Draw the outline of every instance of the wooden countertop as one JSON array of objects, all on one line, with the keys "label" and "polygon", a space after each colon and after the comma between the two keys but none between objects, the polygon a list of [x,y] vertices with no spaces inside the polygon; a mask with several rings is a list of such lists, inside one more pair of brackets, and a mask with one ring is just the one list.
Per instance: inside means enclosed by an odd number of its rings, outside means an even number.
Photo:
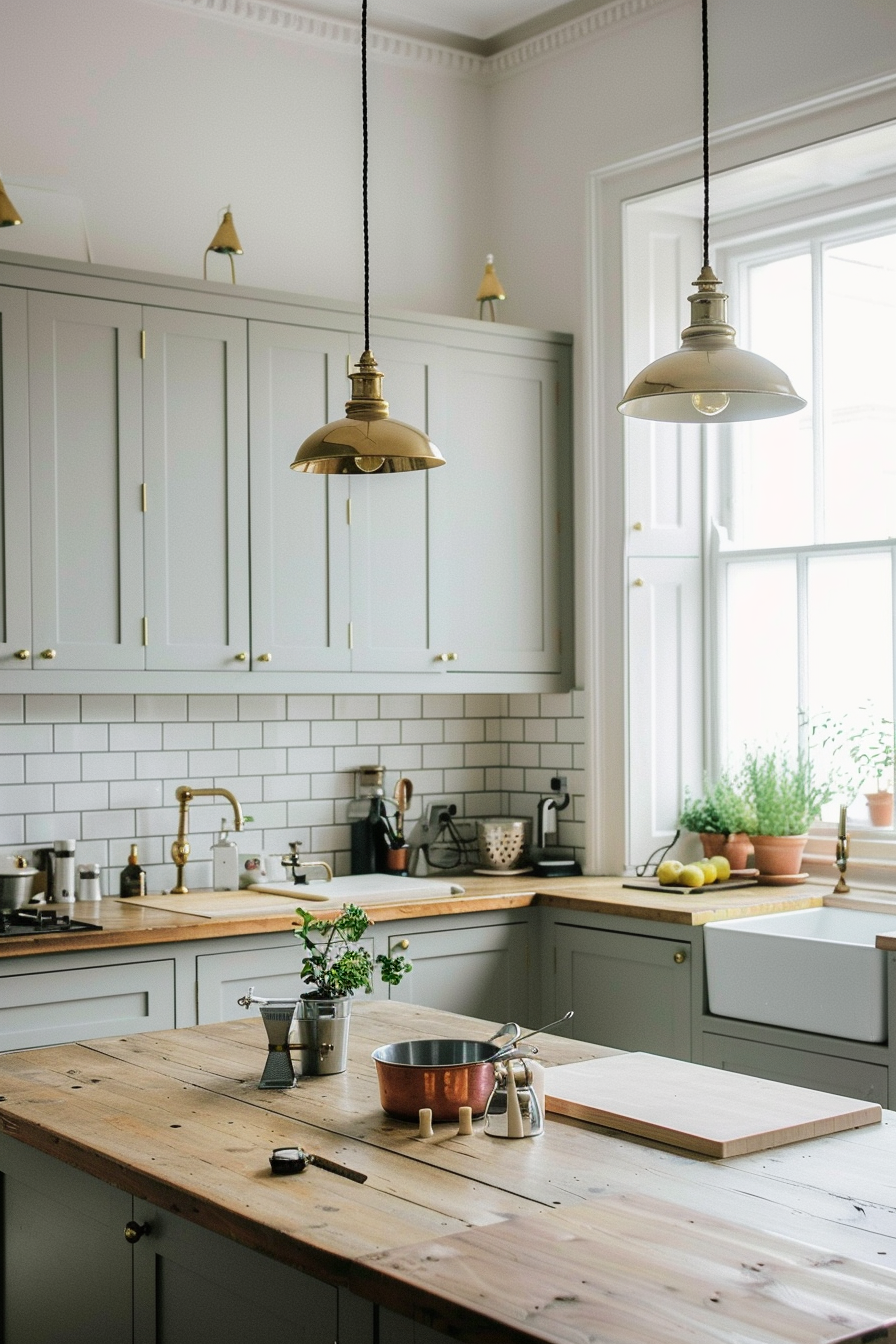
[{"label": "wooden countertop", "polygon": [[[354,1004],[348,1072],[302,1080],[292,1092],[259,1092],[256,1086],[267,1051],[258,1019],[23,1052],[0,1058],[0,1131],[164,1209],[473,1344],[538,1338],[552,1344],[712,1343],[733,1338],[757,1344],[821,1344],[883,1336],[896,1314],[896,1114],[885,1112],[884,1124],[720,1162],[550,1115],[541,1139],[502,1142],[478,1132],[460,1139],[454,1125],[437,1126],[433,1140],[418,1139],[415,1125],[387,1118],[379,1108],[371,1048],[405,1037],[489,1035],[482,1022],[395,1003]],[[266,1164],[271,1148],[288,1143],[365,1173],[364,1185],[312,1166],[301,1176],[273,1179]],[[614,1052],[557,1037],[540,1038],[543,1061],[557,1065]]]},{"label": "wooden countertop", "polygon": [[[786,888],[757,887],[727,891],[715,889],[702,896],[674,896],[623,888],[619,877],[591,877],[548,879],[457,878],[466,890],[464,896],[370,904],[368,912],[373,923],[440,915],[517,908],[539,903],[560,909],[588,911],[694,926],[717,920],[821,906],[825,888],[808,885]],[[291,916],[261,915],[254,917],[208,918],[131,905],[115,898],[75,905],[76,918],[103,926],[101,931],[0,939],[0,959],[99,948],[134,946],[287,931],[295,924]],[[297,891],[296,904],[301,904],[301,891]],[[321,918],[330,912],[320,909]]]}]

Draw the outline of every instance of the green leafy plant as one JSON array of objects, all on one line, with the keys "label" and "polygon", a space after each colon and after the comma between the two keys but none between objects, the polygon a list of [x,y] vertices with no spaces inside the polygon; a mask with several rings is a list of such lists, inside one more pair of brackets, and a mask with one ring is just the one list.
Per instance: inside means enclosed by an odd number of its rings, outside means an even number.
[{"label": "green leafy plant", "polygon": [[810,757],[800,752],[795,759],[778,750],[747,752],[739,777],[743,791],[753,816],[753,834],[777,836],[802,835],[820,815],[823,807],[834,797],[835,790],[829,781],[819,785],[814,780]]},{"label": "green leafy plant", "polygon": [[704,780],[705,797],[693,800],[687,790],[679,820],[679,826],[692,832],[728,835],[751,831],[753,820],[750,809],[737,784],[727,772],[722,772],[716,784],[712,787]]},{"label": "green leafy plant", "polygon": [[896,745],[894,741],[894,721],[885,717],[878,717],[869,705],[863,708],[867,721],[849,737],[849,754],[861,776],[860,783],[874,779],[876,792],[886,791],[892,782]]},{"label": "green leafy plant", "polygon": [[[371,922],[364,910],[357,906],[347,905],[335,919],[322,919],[299,907],[296,912],[303,922],[295,931],[295,936],[301,940],[306,952],[301,969],[302,980],[313,987],[313,998],[340,998],[362,988],[366,993],[372,992],[372,978],[375,967],[379,968],[382,980],[387,984],[397,985],[406,973],[412,969],[411,963],[401,956],[391,957],[381,954],[374,960],[367,949],[357,945]],[[312,935],[317,935],[321,940],[317,942]]]}]

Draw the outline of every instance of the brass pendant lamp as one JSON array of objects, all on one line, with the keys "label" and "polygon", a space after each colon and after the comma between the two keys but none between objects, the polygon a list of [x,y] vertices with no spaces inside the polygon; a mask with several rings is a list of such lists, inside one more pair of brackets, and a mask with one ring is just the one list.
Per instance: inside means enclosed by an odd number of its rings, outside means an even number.
[{"label": "brass pendant lamp", "polygon": [[236,283],[235,265],[233,259],[234,255],[243,255],[243,250],[234,225],[232,212],[229,206],[224,211],[223,218],[211,242],[205,252],[203,260],[203,278],[207,281],[207,260],[209,251],[228,256],[231,268],[232,284]]},{"label": "brass pendant lamp", "polygon": [[647,420],[686,423],[753,421],[790,414],[802,409],[807,402],[796,393],[786,373],[765,358],[737,347],[734,328],[727,323],[727,295],[719,292],[721,284],[709,265],[709,90],[707,0],[702,0],[703,130],[703,265],[695,285],[697,292],[689,296],[692,323],[682,331],[682,347],[648,365],[631,382],[617,408],[622,414]]},{"label": "brass pendant lamp", "polygon": [[361,38],[362,108],[362,138],[363,144],[362,193],[364,265],[364,351],[354,371],[349,374],[352,384],[352,397],[346,404],[346,418],[329,423],[312,433],[300,447],[290,468],[297,471],[328,474],[384,474],[443,466],[445,459],[423,431],[389,418],[388,404],[382,397],[382,374],[370,349],[369,312],[368,145],[367,88],[367,0],[362,0]]},{"label": "brass pendant lamp", "polygon": [[22,220],[12,202],[8,196],[2,181],[0,179],[0,227],[15,226],[22,224]]}]

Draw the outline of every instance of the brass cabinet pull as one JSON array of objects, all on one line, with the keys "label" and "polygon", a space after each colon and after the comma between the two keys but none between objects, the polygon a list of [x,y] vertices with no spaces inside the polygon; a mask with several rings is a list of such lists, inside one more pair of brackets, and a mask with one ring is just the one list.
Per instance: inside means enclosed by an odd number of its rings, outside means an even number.
[{"label": "brass cabinet pull", "polygon": [[633,586],[640,587],[644,586],[644,580],[641,578],[636,578],[633,582]]},{"label": "brass cabinet pull", "polygon": [[56,650],[51,648],[42,651],[40,657],[46,660],[53,660],[56,656]]},{"label": "brass cabinet pull", "polygon": [[686,951],[678,950],[673,954],[673,959],[676,964],[681,964],[685,962],[686,958]]},{"label": "brass cabinet pull", "polygon": [[639,521],[635,521],[632,526],[634,531],[639,531],[643,530],[643,524]]},{"label": "brass cabinet pull", "polygon": [[455,661],[459,658],[457,652],[444,652],[439,654],[438,653],[436,660],[444,662]]},{"label": "brass cabinet pull", "polygon": [[258,655],[258,662],[272,662],[272,656],[270,652],[266,652]]},{"label": "brass cabinet pull", "polygon": [[406,951],[409,947],[409,940],[405,938],[399,941],[397,945],[401,950]]},{"label": "brass cabinet pull", "polygon": [[242,651],[235,654],[235,660],[238,661],[243,662],[247,660],[248,656],[247,652]]},{"label": "brass cabinet pull", "polygon": [[27,660],[30,656],[30,649],[18,649],[14,655],[16,659],[23,660]]},{"label": "brass cabinet pull", "polygon": [[149,1233],[151,1229],[149,1224],[140,1224],[133,1220],[129,1220],[125,1225],[124,1234],[125,1238],[129,1243],[134,1244],[140,1240],[145,1235]]}]

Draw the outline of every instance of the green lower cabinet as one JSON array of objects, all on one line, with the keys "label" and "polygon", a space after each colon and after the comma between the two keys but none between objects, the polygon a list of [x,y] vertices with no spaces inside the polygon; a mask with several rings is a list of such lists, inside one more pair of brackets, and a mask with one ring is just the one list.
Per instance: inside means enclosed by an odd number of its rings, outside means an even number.
[{"label": "green lower cabinet", "polygon": [[575,1013],[570,1032],[575,1038],[623,1050],[647,1052],[687,1060],[691,1059],[691,948],[688,942],[560,924],[556,925],[555,1007],[557,1016],[571,1007]]},{"label": "green lower cabinet", "polygon": [[412,963],[413,970],[390,990],[390,999],[451,1011],[494,1021],[514,1020],[526,1024],[529,1020],[528,924],[523,921],[465,928],[447,927],[427,932],[395,932],[388,935],[389,955],[402,955]]},{"label": "green lower cabinet", "polygon": [[883,1106],[888,1105],[888,1070],[886,1066],[790,1047],[706,1032],[703,1036],[703,1063],[716,1068],[877,1103]]}]

